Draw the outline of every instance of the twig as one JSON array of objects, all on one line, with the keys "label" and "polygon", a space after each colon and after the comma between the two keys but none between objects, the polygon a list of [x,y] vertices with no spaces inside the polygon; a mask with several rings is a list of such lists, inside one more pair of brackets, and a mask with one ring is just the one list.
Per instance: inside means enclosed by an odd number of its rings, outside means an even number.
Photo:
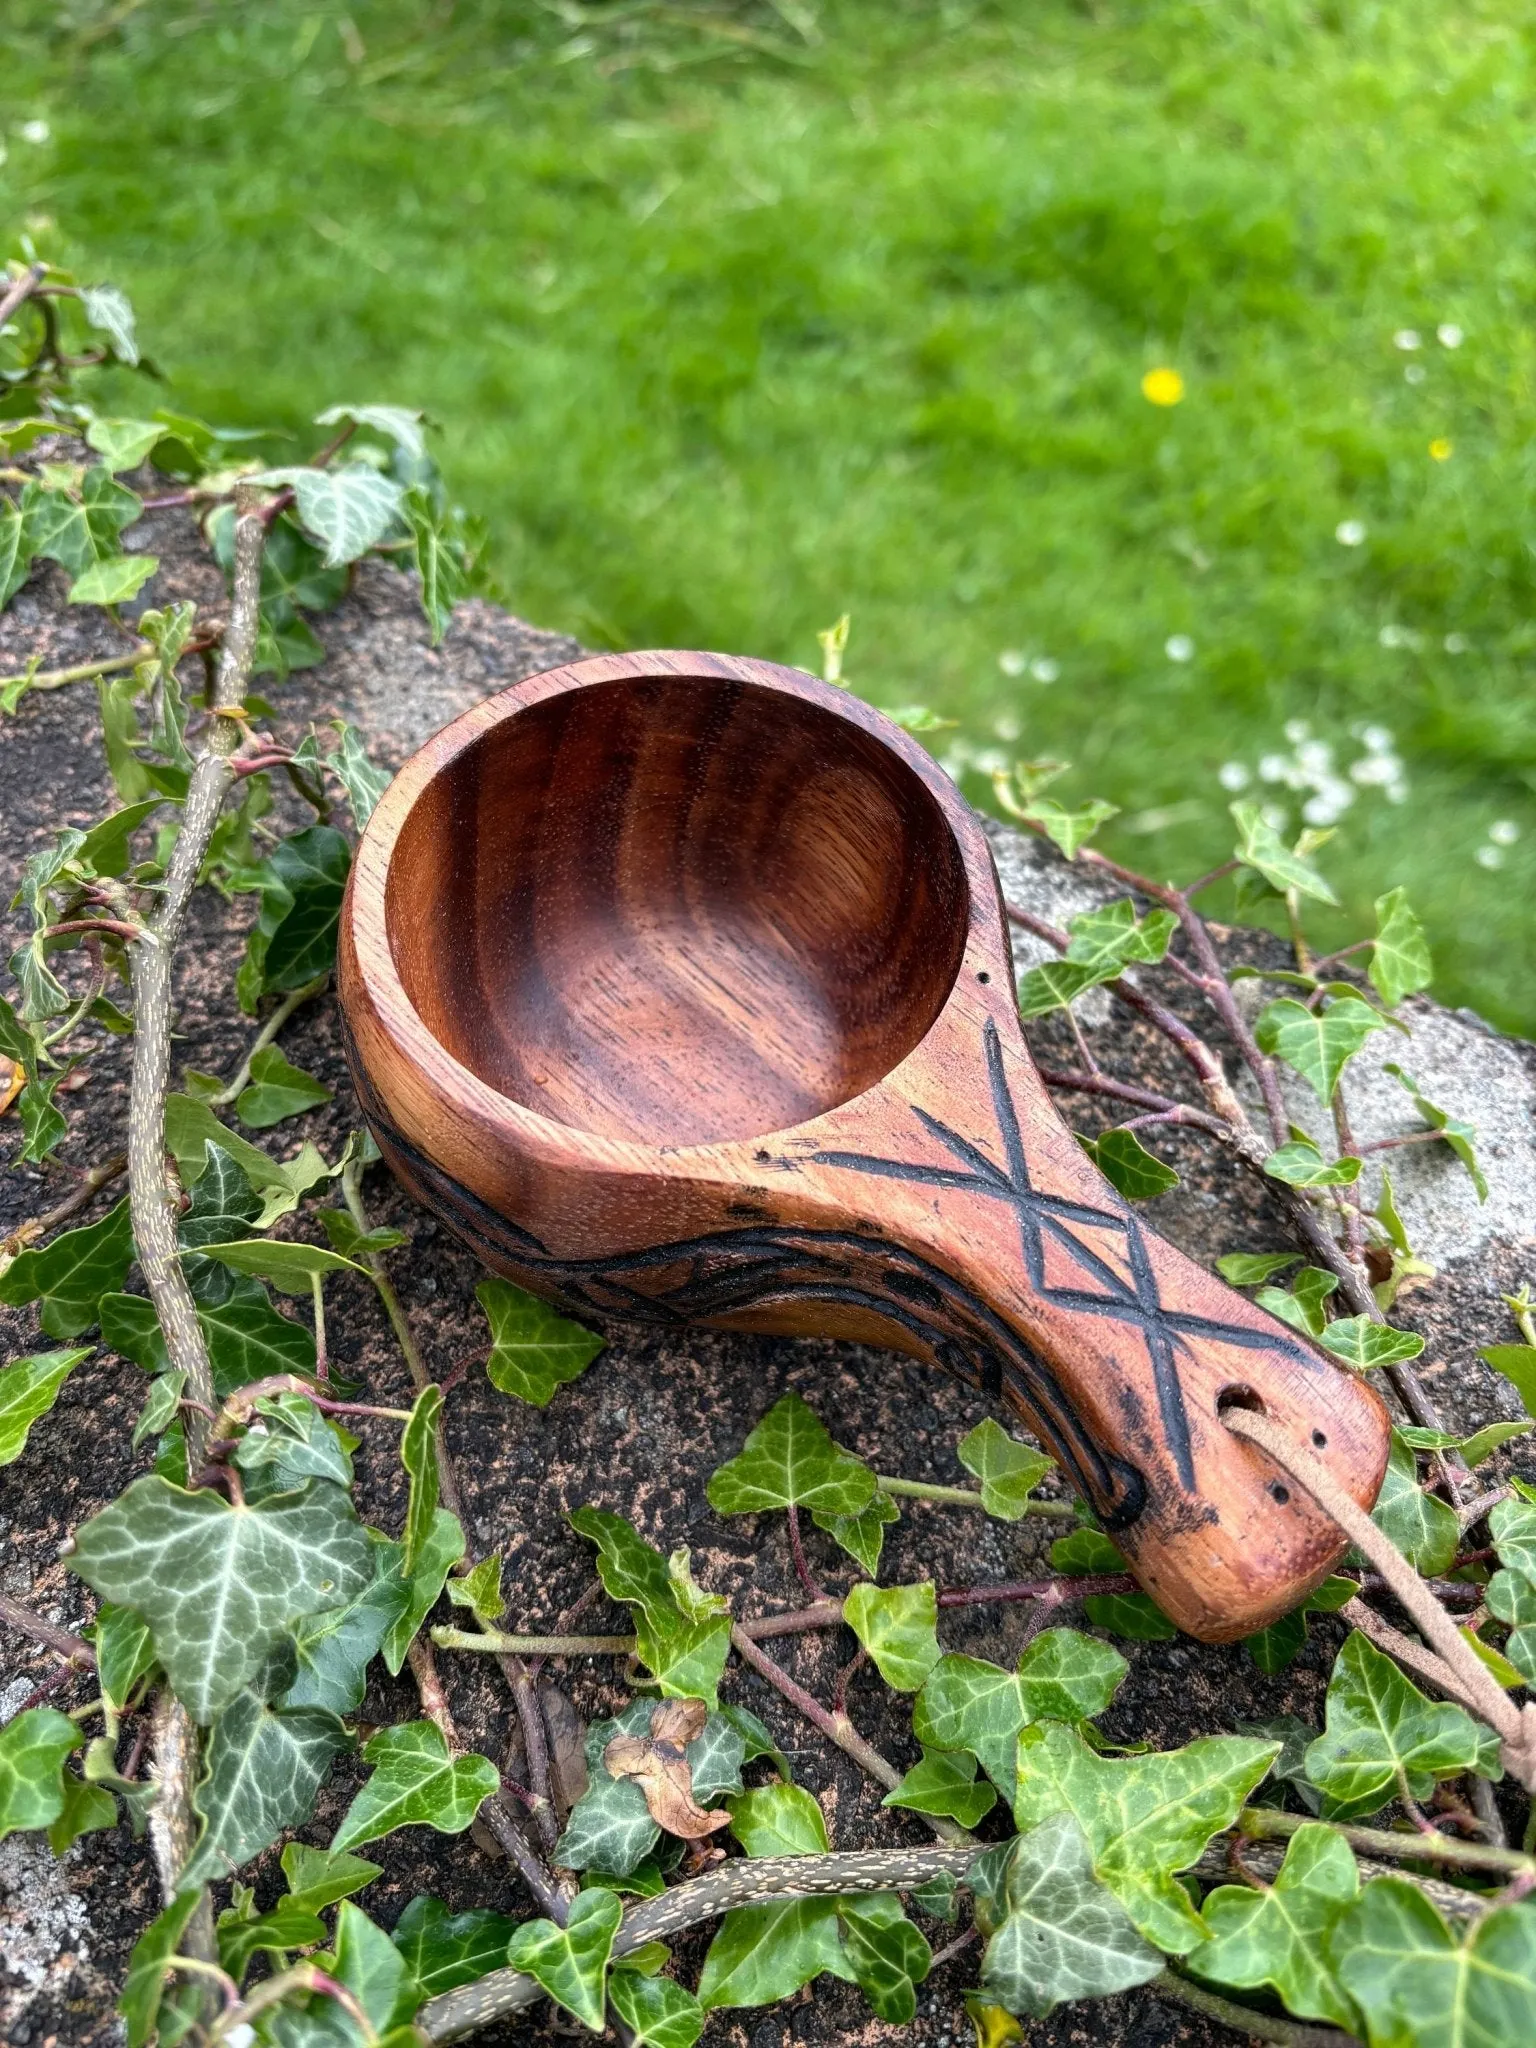
[{"label": "twig", "polygon": [[63,1657],[71,1667],[82,1670],[94,1668],[96,1660],[91,1648],[82,1638],[46,1620],[7,1596],[0,1594],[0,1622]]},{"label": "twig", "polygon": [[575,1657],[600,1656],[634,1656],[638,1650],[635,1636],[605,1635],[551,1635],[513,1634],[489,1629],[479,1632],[440,1624],[431,1629],[432,1640],[438,1647],[504,1656]]},{"label": "twig", "polygon": [[1258,2011],[1207,1990],[1172,1969],[1166,1969],[1147,1986],[1154,1995],[1163,1996],[1253,2039],[1287,2048],[1361,2048],[1357,2037],[1334,2027],[1299,2023]]},{"label": "twig", "polygon": [[1102,1573],[940,1590],[937,1597],[940,1609],[982,1604],[1050,1600],[1052,1606],[1095,1596],[1138,1593],[1142,1588],[1130,1573]]},{"label": "twig", "polygon": [[[980,1509],[985,1505],[983,1494],[975,1489],[903,1479],[882,1474],[877,1476],[877,1484],[880,1489],[894,1496],[928,1500],[941,1504]],[[1031,1499],[1024,1504],[1024,1514],[1058,1518],[1075,1518],[1076,1509],[1068,1502]]]},{"label": "twig", "polygon": [[[1536,1857],[1492,1844],[1459,1840],[1442,1833],[1397,1832],[1342,1823],[1332,1824],[1354,1850],[1387,1861],[1429,1861],[1468,1871],[1481,1871],[1512,1876],[1536,1871]],[[1307,1824],[1310,1817],[1267,1807],[1245,1807],[1238,1818],[1237,1831],[1254,1840],[1285,1840]]]},{"label": "twig", "polygon": [[14,312],[33,295],[46,277],[48,265],[35,261],[21,276],[13,281],[0,300],[0,327],[4,326]]},{"label": "twig", "polygon": [[218,1093],[208,1098],[208,1106],[215,1110],[232,1105],[249,1083],[252,1060],[276,1039],[289,1019],[303,1004],[322,993],[329,983],[328,970],[301,988],[285,995],[253,1039],[233,1077]]},{"label": "twig", "polygon": [[1260,1448],[1313,1498],[1373,1564],[1447,1668],[1448,1687],[1471,1712],[1483,1719],[1500,1735],[1504,1765],[1529,1791],[1536,1782],[1536,1703],[1517,1709],[1401,1553],[1320,1462],[1265,1416],[1234,1407],[1223,1418],[1229,1430]]},{"label": "twig", "polygon": [[[612,1953],[620,1957],[740,1906],[768,1901],[909,1890],[948,1874],[962,1879],[977,1850],[973,1843],[964,1846],[846,1852],[825,1855],[737,1859],[631,1907],[616,1933]],[[455,2042],[506,2015],[528,2007],[546,1995],[534,1978],[510,1969],[500,1969],[459,1990],[439,1995],[423,2007],[416,2021],[433,2045]]]}]

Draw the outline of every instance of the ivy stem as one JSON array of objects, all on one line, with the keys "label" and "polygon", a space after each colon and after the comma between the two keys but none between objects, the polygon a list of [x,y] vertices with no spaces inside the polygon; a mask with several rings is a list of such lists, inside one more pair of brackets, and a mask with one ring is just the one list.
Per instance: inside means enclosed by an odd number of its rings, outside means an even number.
[{"label": "ivy stem", "polygon": [[1278,2048],[1361,2048],[1357,2037],[1332,2027],[1299,2023],[1258,2011],[1205,1989],[1172,1969],[1166,1969],[1147,1986],[1153,1994],[1163,1996],[1255,2040],[1276,2044]]},{"label": "ivy stem", "polygon": [[[933,1501],[942,1504],[979,1509],[984,1507],[984,1498],[980,1490],[897,1478],[877,1474],[877,1487],[892,1495]],[[1023,1513],[1056,1518],[1075,1518],[1076,1510],[1067,1502],[1029,1500],[1024,1506]]]},{"label": "ivy stem", "polygon": [[607,1635],[551,1635],[517,1634],[488,1629],[481,1632],[460,1629],[450,1625],[436,1625],[431,1630],[432,1641],[439,1647],[501,1656],[540,1657],[632,1656],[638,1652],[635,1636]]},{"label": "ivy stem", "polygon": [[[1352,1848],[1369,1857],[1390,1861],[1431,1861],[1470,1871],[1484,1871],[1513,1875],[1536,1873],[1536,1859],[1529,1854],[1488,1843],[1460,1840],[1433,1829],[1429,1834],[1362,1827],[1346,1823],[1331,1823]],[[1251,1840],[1287,1840],[1309,1822],[1310,1816],[1267,1807],[1245,1807],[1237,1818],[1236,1831]]]},{"label": "ivy stem", "polygon": [[231,1106],[249,1083],[253,1058],[275,1040],[292,1015],[306,1002],[323,993],[329,982],[329,970],[306,985],[286,995],[259,1030],[231,1080],[207,1100],[209,1108],[216,1110]]},{"label": "ivy stem", "polygon": [[826,1597],[810,1571],[803,1545],[797,1506],[792,1503],[787,1507],[787,1520],[790,1545],[795,1572],[803,1589],[811,1601],[818,1602]]},{"label": "ivy stem", "polygon": [[1378,1571],[1447,1668],[1448,1687],[1462,1703],[1500,1735],[1504,1764],[1528,1791],[1536,1784],[1536,1703],[1517,1709],[1401,1552],[1319,1461],[1298,1445],[1268,1417],[1236,1407],[1223,1416],[1228,1429],[1259,1448],[1306,1490]]},{"label": "ivy stem", "polygon": [[28,691],[46,691],[60,689],[75,683],[122,671],[148,659],[154,651],[148,643],[140,642],[132,652],[49,671],[40,671],[28,680],[24,675],[0,678],[0,683],[27,682]]},{"label": "ivy stem", "polygon": [[13,1256],[88,1205],[98,1192],[122,1176],[128,1165],[126,1153],[120,1153],[84,1172],[74,1190],[64,1200],[42,1215],[21,1224],[0,1246],[0,1251]]},{"label": "ivy stem", "polygon": [[6,1595],[0,1594],[0,1622],[65,1659],[68,1666],[82,1670],[95,1669],[96,1659],[91,1648],[83,1639],[69,1631],[45,1620]]}]

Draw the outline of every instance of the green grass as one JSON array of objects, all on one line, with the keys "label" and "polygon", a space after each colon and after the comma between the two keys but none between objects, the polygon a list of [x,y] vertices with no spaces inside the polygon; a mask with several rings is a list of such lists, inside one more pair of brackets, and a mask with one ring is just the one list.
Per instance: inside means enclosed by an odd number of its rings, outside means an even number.
[{"label": "green grass", "polygon": [[[0,218],[133,293],[152,349],[185,400],[210,416],[293,429],[340,398],[425,404],[457,497],[491,523],[498,588],[519,611],[602,644],[712,645],[815,665],[816,629],[851,610],[850,677],[878,703],[928,702],[960,722],[934,743],[1073,759],[1065,794],[1105,793],[1125,807],[1104,842],[1139,864],[1189,873],[1230,846],[1220,764],[1286,750],[1284,722],[1301,717],[1352,760],[1351,724],[1390,727],[1407,762],[1408,802],[1362,794],[1330,854],[1357,921],[1379,889],[1404,881],[1433,929],[1443,994],[1517,1027],[1536,1024],[1524,931],[1536,877],[1536,573],[1531,401],[1536,253],[1531,19],[1513,0],[1195,5],[1186,0],[936,6],[905,0],[556,7],[482,0],[453,5],[153,4],[19,0],[0,32],[9,161],[0,172]],[[1150,406],[1139,379],[1160,363],[1186,378],[1182,405]],[[1475,858],[1497,819],[1522,827],[1495,871]],[[1055,681],[1003,672],[1005,651],[1059,665]]]}]

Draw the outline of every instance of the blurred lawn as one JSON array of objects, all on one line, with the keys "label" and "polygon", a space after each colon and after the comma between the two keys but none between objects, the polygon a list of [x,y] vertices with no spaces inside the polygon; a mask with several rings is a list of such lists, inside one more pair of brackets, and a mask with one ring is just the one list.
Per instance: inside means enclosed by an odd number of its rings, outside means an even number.
[{"label": "blurred lawn", "polygon": [[[1536,274],[1531,14],[1512,0],[975,5],[896,0],[678,0],[671,6],[312,0],[10,1],[0,25],[1,224],[127,288],[177,396],[211,417],[294,429],[337,399],[425,404],[457,497],[491,522],[498,589],[521,612],[604,645],[711,645],[816,665],[816,629],[852,611],[848,674],[875,702],[929,702],[960,722],[935,748],[1070,756],[1078,771],[1057,794],[1105,793],[1125,807],[1103,842],[1138,863],[1188,873],[1231,844],[1220,766],[1294,751],[1282,728],[1301,717],[1350,764],[1362,722],[1389,728],[1405,760],[1406,802],[1367,787],[1344,816],[1335,861],[1357,919],[1379,889],[1403,880],[1433,928],[1443,993],[1512,1026],[1536,1027],[1525,927],[1536,878],[1531,306]],[[1186,380],[1180,405],[1149,404],[1140,379],[1165,364]]]}]

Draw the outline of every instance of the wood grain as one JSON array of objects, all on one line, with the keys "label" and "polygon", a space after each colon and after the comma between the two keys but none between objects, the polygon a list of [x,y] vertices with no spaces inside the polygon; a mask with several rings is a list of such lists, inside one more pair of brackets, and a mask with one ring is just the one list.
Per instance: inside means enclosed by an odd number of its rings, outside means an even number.
[{"label": "wood grain", "polygon": [[1388,1455],[1386,1411],[1370,1388],[1156,1237],[1100,1176],[1057,1116],[1032,1066],[1017,1018],[1006,929],[986,837],[942,770],[877,711],[796,671],[715,654],[601,656],[521,683],[456,720],[410,761],[380,803],[359,849],[343,917],[340,979],[353,1068],[372,1129],[398,1175],[497,1269],[581,1311],[874,1341],[921,1355],[1001,1398],[1048,1442],[1168,1614],[1210,1641],[1246,1635],[1289,1609],[1330,1569],[1344,1546],[1330,1522],[1219,1420],[1225,1403],[1257,1406],[1303,1437],[1362,1504],[1374,1500]]}]

